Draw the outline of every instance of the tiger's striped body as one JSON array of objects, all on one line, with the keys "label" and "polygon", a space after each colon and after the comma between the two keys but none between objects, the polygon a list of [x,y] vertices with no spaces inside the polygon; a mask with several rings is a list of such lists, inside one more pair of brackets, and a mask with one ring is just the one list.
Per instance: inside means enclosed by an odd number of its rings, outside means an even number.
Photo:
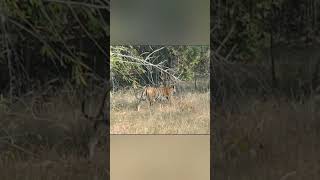
[{"label": "tiger's striped body", "polygon": [[172,101],[172,96],[176,91],[175,86],[172,86],[168,87],[145,87],[142,93],[140,98],[139,99],[138,106],[137,108],[139,112],[141,101],[148,100],[149,104],[149,106],[151,106],[157,101],[169,101],[171,105]]}]

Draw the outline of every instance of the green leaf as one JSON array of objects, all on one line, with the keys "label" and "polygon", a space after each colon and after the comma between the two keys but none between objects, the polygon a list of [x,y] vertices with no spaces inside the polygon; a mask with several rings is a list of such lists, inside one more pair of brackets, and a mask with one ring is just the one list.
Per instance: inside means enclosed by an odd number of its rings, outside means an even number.
[{"label": "green leaf", "polygon": [[50,57],[48,58],[52,58],[55,56],[53,54],[54,50],[50,47],[48,45],[44,44],[40,50],[40,54],[43,56]]}]

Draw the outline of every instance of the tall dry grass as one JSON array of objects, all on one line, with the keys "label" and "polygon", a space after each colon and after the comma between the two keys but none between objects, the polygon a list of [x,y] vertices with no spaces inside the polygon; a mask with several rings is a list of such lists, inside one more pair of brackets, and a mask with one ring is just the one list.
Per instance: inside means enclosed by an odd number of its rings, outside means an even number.
[{"label": "tall dry grass", "polygon": [[144,101],[141,103],[141,107],[139,111],[137,111],[137,105],[138,101],[131,90],[125,91],[118,91],[112,94],[111,99],[111,134],[209,134],[210,125],[210,107],[209,92],[185,91],[173,96],[172,102],[171,106],[168,102],[156,102],[153,107],[149,107],[148,101]]},{"label": "tall dry grass", "polygon": [[214,109],[215,113],[214,128],[213,132],[214,143],[212,151],[214,168],[214,178],[219,179],[235,179],[239,180],[256,179],[263,180],[276,179],[281,180],[288,179],[292,180],[311,179],[320,179],[320,160],[319,156],[320,148],[320,119],[319,106],[311,99],[305,102],[300,102],[278,98],[270,98],[265,101],[258,100],[258,98],[246,96],[235,112],[227,108],[218,108]]},{"label": "tall dry grass", "polygon": [[0,110],[0,172],[2,180],[30,179],[104,179],[108,177],[106,170],[108,153],[105,146],[100,146],[92,162],[89,162],[86,157],[87,151],[86,145],[90,136],[93,132],[88,121],[82,117],[79,98],[75,94],[75,90],[66,87],[43,99],[38,93],[34,93],[21,98],[10,107],[3,103]]}]

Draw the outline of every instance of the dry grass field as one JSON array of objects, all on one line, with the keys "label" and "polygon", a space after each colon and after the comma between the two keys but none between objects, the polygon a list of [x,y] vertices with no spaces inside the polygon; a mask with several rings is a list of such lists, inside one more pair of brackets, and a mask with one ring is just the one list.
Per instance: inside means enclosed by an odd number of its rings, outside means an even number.
[{"label": "dry grass field", "polygon": [[85,153],[87,153],[86,144],[92,131],[89,127],[88,122],[82,116],[80,109],[80,101],[75,95],[74,91],[67,88],[64,89],[45,99],[39,98],[35,98],[39,95],[31,95],[21,98],[10,107],[7,106],[4,99],[2,98],[0,109],[0,180],[26,180],[49,179],[73,179],[82,180],[106,179],[108,176],[107,171],[108,163],[107,159],[109,154],[106,148],[103,144],[100,145],[92,161],[87,160]]},{"label": "dry grass field", "polygon": [[[210,124],[210,92],[184,91],[173,96],[172,105],[167,102],[156,102],[153,106],[149,108],[148,101],[143,101],[140,110],[137,112],[137,100],[132,90],[125,91],[117,91],[111,95],[111,126],[110,128],[111,134],[209,134]],[[164,106],[160,107],[160,103]]]},{"label": "dry grass field", "polygon": [[272,179],[283,180],[294,180],[309,179],[315,180],[320,178],[320,158],[319,154],[320,148],[320,114],[316,104],[311,100],[304,102],[305,103],[279,98],[269,98],[265,101],[261,101],[253,97],[245,97],[237,99],[239,106],[232,111],[227,107],[215,109],[215,137],[215,143],[212,150],[214,167],[214,179],[229,179],[246,180],[251,179],[268,180]]}]

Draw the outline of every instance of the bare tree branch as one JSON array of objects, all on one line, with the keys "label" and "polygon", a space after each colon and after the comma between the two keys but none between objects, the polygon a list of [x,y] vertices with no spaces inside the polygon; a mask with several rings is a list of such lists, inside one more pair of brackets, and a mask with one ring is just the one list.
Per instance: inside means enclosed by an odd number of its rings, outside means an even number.
[{"label": "bare tree branch", "polygon": [[[127,55],[119,53],[115,53],[111,51],[111,55],[115,55],[121,57],[128,58],[133,60],[135,61],[123,60],[117,59],[116,61],[124,63],[133,64],[143,66],[150,70],[152,70],[148,68],[152,67],[157,69],[161,72],[163,72],[167,74],[171,77],[176,81],[180,81],[179,77],[175,76],[174,74],[170,72],[172,70],[163,65],[166,61],[167,60],[162,61],[159,63],[155,64],[150,62],[151,59],[152,61],[152,57],[151,56],[157,52],[165,48],[166,47],[162,47],[160,48],[159,48],[150,53],[145,59],[141,59],[141,58],[130,55]],[[121,48],[115,48],[113,49],[123,50],[125,50],[120,47]],[[111,48],[113,48],[112,46]]]},{"label": "bare tree branch", "polygon": [[152,55],[157,52],[165,48],[166,47],[162,47],[158,49],[149,54],[145,59],[145,61],[149,60]]}]

